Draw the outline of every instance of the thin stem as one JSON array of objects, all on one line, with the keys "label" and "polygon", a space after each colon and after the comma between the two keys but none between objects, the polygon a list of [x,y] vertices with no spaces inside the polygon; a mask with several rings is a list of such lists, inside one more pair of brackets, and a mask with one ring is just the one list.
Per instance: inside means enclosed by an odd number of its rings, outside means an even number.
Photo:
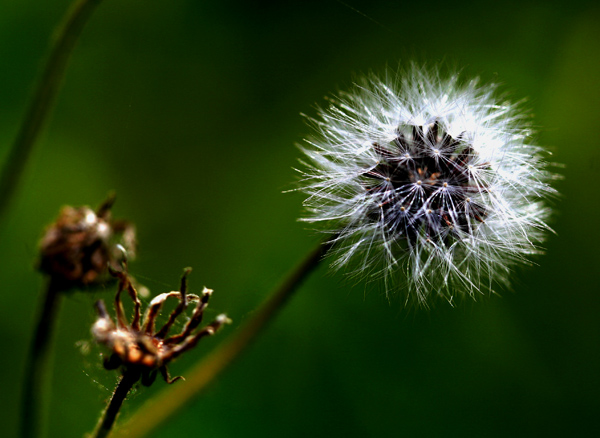
[{"label": "thin stem", "polygon": [[38,84],[34,92],[22,124],[4,165],[0,178],[0,220],[5,216],[10,202],[15,192],[26,165],[28,159],[31,155],[35,143],[53,106],[57,94],[63,79],[67,64],[78,37],[94,9],[102,0],[77,0],[68,11],[62,23],[57,29],[48,58]]},{"label": "thin stem", "polygon": [[144,436],[164,422],[170,417],[180,411],[239,356],[274,318],[283,307],[309,274],[316,268],[331,245],[332,239],[314,249],[300,265],[296,267],[277,289],[271,294],[247,323],[223,345],[191,369],[186,377],[185,382],[166,389],[145,404],[121,427],[115,433],[115,437],[121,437],[138,438]]},{"label": "thin stem", "polygon": [[22,407],[21,426],[21,438],[35,438],[40,436],[42,419],[44,386],[45,378],[49,372],[49,361],[50,345],[56,322],[56,317],[59,307],[62,288],[54,281],[49,281],[46,289],[43,306],[40,313],[27,363],[25,368]]},{"label": "thin stem", "polygon": [[121,378],[100,420],[96,429],[93,433],[92,438],[104,438],[108,436],[113,426],[122,404],[130,390],[140,377],[140,373],[136,371],[126,371]]}]

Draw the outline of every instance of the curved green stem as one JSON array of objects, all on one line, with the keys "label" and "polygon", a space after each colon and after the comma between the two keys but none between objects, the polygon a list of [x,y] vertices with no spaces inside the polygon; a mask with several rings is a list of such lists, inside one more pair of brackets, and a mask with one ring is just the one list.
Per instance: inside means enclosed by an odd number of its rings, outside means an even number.
[{"label": "curved green stem", "polygon": [[316,268],[331,245],[329,240],[326,244],[321,244],[312,252],[305,259],[263,303],[248,322],[242,327],[227,341],[223,345],[200,362],[187,373],[185,382],[166,389],[144,405],[125,423],[115,432],[114,437],[138,438],[144,436],[160,425],[173,415],[179,412],[238,357],[248,348],[251,343],[284,306],[306,277]]},{"label": "curved green stem", "polygon": [[57,94],[60,87],[69,58],[81,31],[94,9],[103,0],[77,0],[71,7],[67,13],[62,24],[57,29],[46,64],[33,95],[20,129],[4,164],[0,177],[0,221],[5,215],[11,200],[14,195],[28,159],[31,155],[35,143],[53,106]]},{"label": "curved green stem", "polygon": [[25,369],[22,404],[21,431],[21,438],[33,438],[41,436],[42,427],[43,399],[45,378],[49,372],[49,366],[50,346],[55,326],[61,295],[62,288],[55,281],[49,281],[45,294],[44,301],[38,320]]}]

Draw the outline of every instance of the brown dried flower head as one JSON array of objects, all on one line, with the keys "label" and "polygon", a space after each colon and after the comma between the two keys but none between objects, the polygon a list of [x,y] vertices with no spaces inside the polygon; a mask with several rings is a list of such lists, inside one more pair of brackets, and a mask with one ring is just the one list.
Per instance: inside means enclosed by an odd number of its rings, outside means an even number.
[{"label": "brown dried flower head", "polygon": [[[152,385],[158,371],[167,383],[172,383],[181,378],[181,376],[171,379],[167,369],[167,364],[196,345],[201,338],[212,335],[224,325],[231,322],[225,314],[218,315],[214,321],[197,331],[202,321],[204,312],[213,291],[205,288],[200,296],[187,293],[187,277],[192,269],[187,267],[181,280],[180,290],[160,294],[151,301],[143,317],[141,315],[141,303],[135,288],[126,272],[111,270],[111,274],[119,278],[119,285],[115,300],[116,324],[110,317],[103,301],[99,300],[96,304],[98,318],[92,328],[92,333],[97,342],[107,346],[110,353],[103,363],[106,369],[123,368],[124,373],[131,373],[146,386]],[[163,305],[168,298],[178,298],[179,304],[168,317],[167,322],[158,330],[154,325]],[[190,303],[195,303],[195,309],[179,334],[168,336],[170,330],[178,318],[183,314]],[[123,292],[127,292],[134,304],[133,318],[130,324],[125,316],[121,296]]]},{"label": "brown dried flower head", "polygon": [[111,196],[95,211],[86,206],[78,207],[66,206],[62,208],[56,221],[48,226],[40,242],[40,257],[38,265],[38,269],[50,276],[51,280],[65,290],[77,287],[84,287],[103,282],[108,279],[108,266],[119,266],[125,255],[130,259],[135,255],[136,235],[135,228],[131,223],[120,220],[116,221],[111,219],[111,208],[115,200],[115,196]]}]

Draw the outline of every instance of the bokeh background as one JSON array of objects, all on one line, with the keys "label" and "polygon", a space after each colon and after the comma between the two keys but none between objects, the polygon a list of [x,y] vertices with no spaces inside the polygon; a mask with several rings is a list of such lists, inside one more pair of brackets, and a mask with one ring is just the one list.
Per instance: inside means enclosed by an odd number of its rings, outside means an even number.
[{"label": "bokeh background", "polygon": [[[539,130],[536,140],[551,149],[565,179],[555,184],[563,196],[555,201],[554,234],[546,241],[547,254],[535,260],[538,265],[515,271],[513,289],[452,308],[440,302],[429,310],[404,309],[400,297],[387,298],[377,285],[350,284],[341,273],[330,275],[322,265],[251,349],[198,399],[151,436],[246,437],[404,436],[414,437],[599,436],[600,385],[599,203],[600,8],[591,1],[412,2],[347,0],[266,2],[230,0],[142,2],[106,0],[91,18],[74,53],[54,114],[39,142],[7,220],[0,227],[0,331],[3,341],[0,368],[0,421],[3,437],[16,436],[22,371],[43,280],[33,269],[38,238],[63,204],[97,206],[113,188],[118,194],[114,215],[135,221],[139,234],[139,256],[130,271],[155,294],[176,288],[183,266],[193,266],[192,291],[207,285],[215,290],[208,316],[226,311],[236,322],[173,364],[172,374],[180,374],[239,328],[280,280],[319,239],[300,222],[302,194],[281,192],[294,187],[299,142],[309,132],[299,113],[313,114],[325,95],[349,87],[357,74],[408,65],[411,60],[460,67],[466,75],[501,83],[514,101],[526,98]],[[110,288],[104,292],[71,295],[64,301],[56,336],[48,430],[51,437],[78,437],[91,430],[118,377],[100,368],[97,348],[88,349],[94,300],[113,296]],[[66,0],[3,0],[0,11],[0,161],[14,138],[53,30],[70,3]],[[154,387],[136,392],[123,408],[126,417],[166,384],[158,380]]]}]

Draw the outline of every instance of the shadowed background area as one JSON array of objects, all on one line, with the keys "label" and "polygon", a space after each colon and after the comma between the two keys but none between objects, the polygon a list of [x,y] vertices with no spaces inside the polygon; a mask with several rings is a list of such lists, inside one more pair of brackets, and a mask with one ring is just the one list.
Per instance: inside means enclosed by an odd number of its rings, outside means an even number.
[{"label": "shadowed background area", "polygon": [[[114,215],[137,223],[140,255],[130,266],[132,274],[155,294],[176,289],[183,267],[191,265],[190,290],[199,293],[204,285],[215,289],[207,319],[225,311],[235,322],[172,364],[171,374],[181,374],[247,320],[272,287],[317,243],[318,237],[295,220],[301,215],[302,194],[281,194],[294,186],[299,152],[295,146],[309,131],[299,113],[315,115],[314,105],[332,92],[350,87],[356,74],[406,66],[412,60],[434,64],[443,62],[483,81],[501,83],[512,100],[526,100],[540,131],[534,140],[553,151],[552,160],[564,164],[552,226],[557,232],[546,241],[547,254],[514,274],[513,289],[452,308],[441,301],[429,310],[403,309],[401,296],[388,299],[377,284],[351,284],[342,273],[328,275],[325,264],[309,280],[251,350],[199,398],[151,436],[249,437],[402,436],[450,437],[589,436],[599,433],[600,297],[596,271],[600,261],[598,182],[600,159],[597,136],[600,102],[600,9],[591,1],[496,1],[491,4],[394,2],[332,1],[245,2],[232,0],[147,2],[106,0],[94,14],[75,50],[52,118],[40,139],[12,208],[0,231],[0,328],[4,341],[0,371],[2,436],[16,436],[22,370],[43,280],[33,269],[39,236],[63,204],[97,206],[113,188],[118,194]],[[95,299],[112,300],[114,287],[103,292],[72,294],[64,301],[56,334],[48,436],[77,437],[91,430],[118,376],[101,368],[98,347],[88,348]],[[70,3],[66,0],[7,0],[0,7],[0,161],[14,138],[53,30]],[[125,417],[165,385],[160,379],[152,388],[137,391],[124,405]]]}]

